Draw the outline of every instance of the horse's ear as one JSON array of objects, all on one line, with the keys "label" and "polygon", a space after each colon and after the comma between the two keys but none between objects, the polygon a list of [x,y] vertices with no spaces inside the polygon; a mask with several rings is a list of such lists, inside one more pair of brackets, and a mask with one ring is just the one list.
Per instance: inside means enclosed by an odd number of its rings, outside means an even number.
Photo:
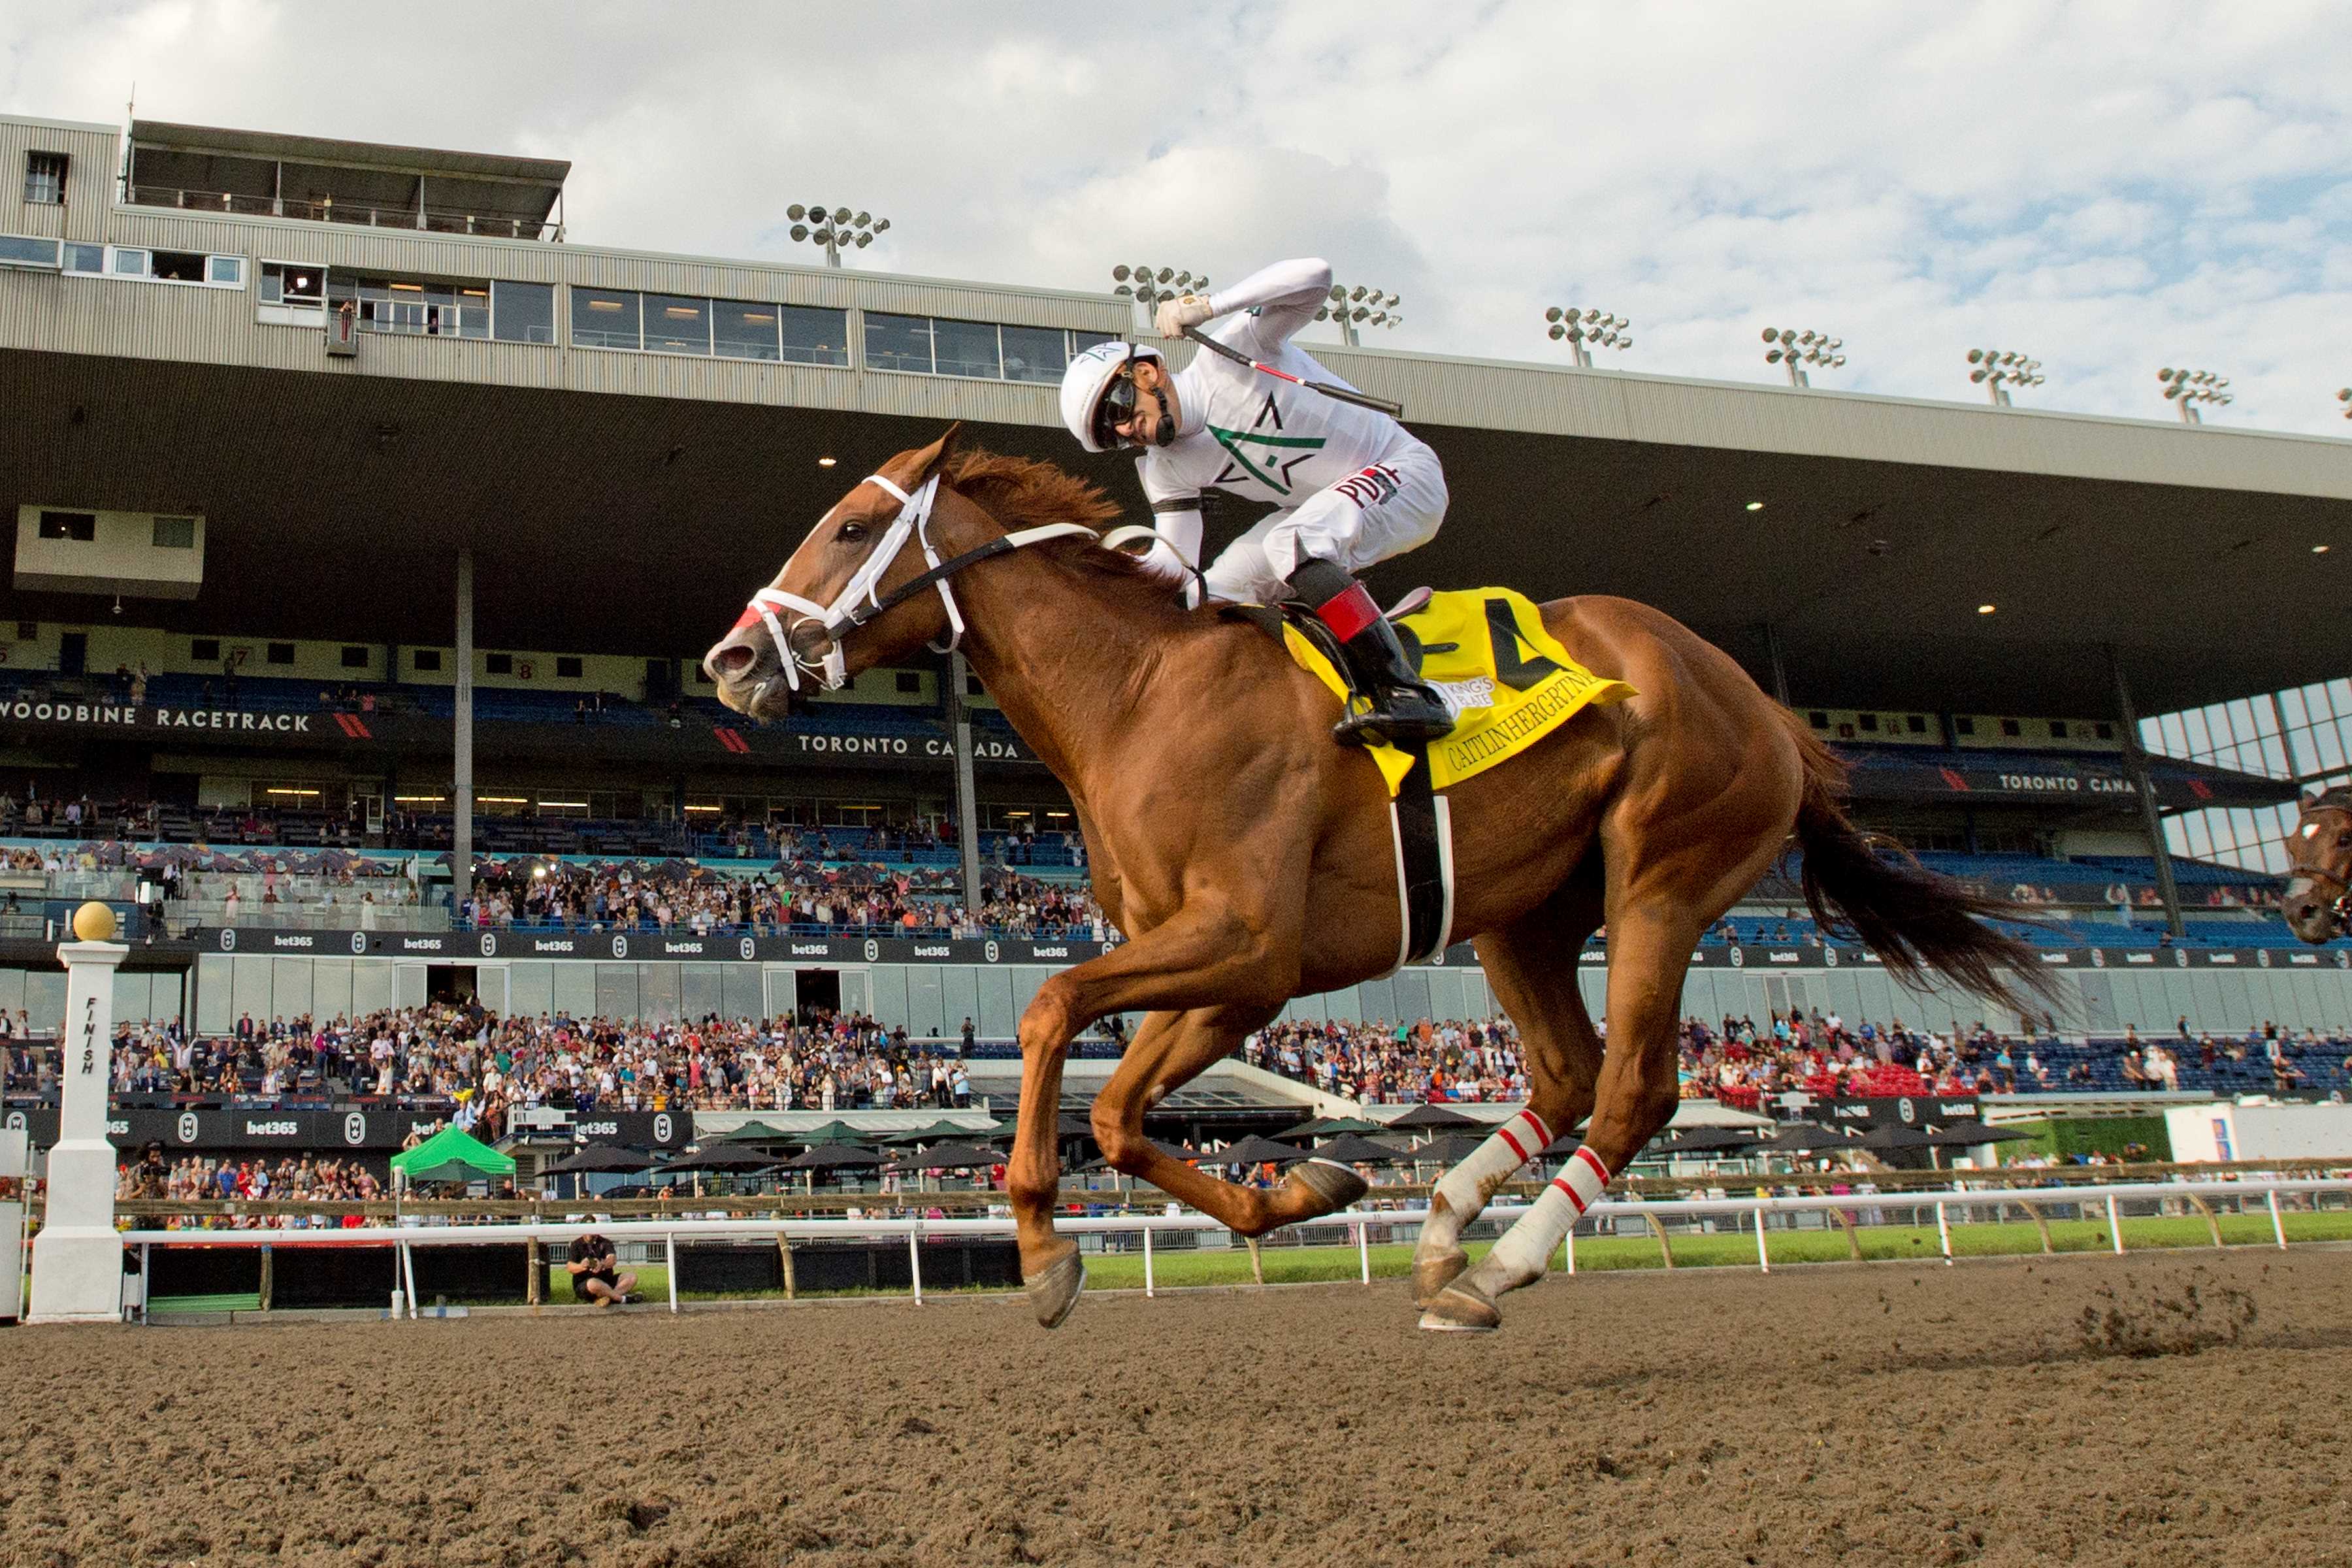
[{"label": "horse's ear", "polygon": [[2308,811],[2318,803],[2320,796],[2317,791],[2305,791],[2299,796],[2298,806],[2300,811]]},{"label": "horse's ear", "polygon": [[950,425],[934,443],[914,454],[912,472],[903,483],[909,491],[943,469],[952,458],[961,430],[961,421]]}]

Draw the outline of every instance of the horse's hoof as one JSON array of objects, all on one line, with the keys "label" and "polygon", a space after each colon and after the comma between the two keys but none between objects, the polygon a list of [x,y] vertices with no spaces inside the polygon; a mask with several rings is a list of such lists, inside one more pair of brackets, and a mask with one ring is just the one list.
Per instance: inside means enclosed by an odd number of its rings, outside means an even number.
[{"label": "horse's hoof", "polygon": [[1438,1297],[1468,1266],[1467,1253],[1458,1247],[1445,1251],[1433,1253],[1426,1257],[1416,1257],[1413,1262],[1414,1300],[1416,1307],[1430,1308]]},{"label": "horse's hoof", "polygon": [[1086,1271],[1078,1251],[1074,1247],[1025,1284],[1025,1290],[1040,1325],[1048,1330],[1058,1328],[1070,1315],[1080,1298],[1086,1280]]},{"label": "horse's hoof", "polygon": [[1489,1332],[1500,1328],[1501,1315],[1490,1298],[1466,1280],[1458,1280],[1444,1287],[1428,1305],[1418,1323],[1423,1330],[1437,1331]]},{"label": "horse's hoof", "polygon": [[1370,1184],[1353,1170],[1334,1162],[1311,1158],[1293,1167],[1285,1178],[1284,1186],[1306,1196],[1310,1205],[1307,1213],[1298,1217],[1303,1220],[1346,1209],[1368,1193]]}]

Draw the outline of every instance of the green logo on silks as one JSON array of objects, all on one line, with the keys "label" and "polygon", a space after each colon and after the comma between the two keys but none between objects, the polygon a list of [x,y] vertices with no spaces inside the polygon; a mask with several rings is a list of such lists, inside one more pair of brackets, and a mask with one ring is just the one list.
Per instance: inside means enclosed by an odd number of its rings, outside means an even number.
[{"label": "green logo on silks", "polygon": [[[1242,469],[1280,495],[1291,494],[1290,469],[1327,444],[1322,437],[1288,437],[1244,432],[1210,426],[1209,432]],[[1254,462],[1242,450],[1244,445],[1270,449],[1260,454],[1266,468]],[[1280,457],[1280,449],[1296,449],[1297,455],[1285,459]]]}]

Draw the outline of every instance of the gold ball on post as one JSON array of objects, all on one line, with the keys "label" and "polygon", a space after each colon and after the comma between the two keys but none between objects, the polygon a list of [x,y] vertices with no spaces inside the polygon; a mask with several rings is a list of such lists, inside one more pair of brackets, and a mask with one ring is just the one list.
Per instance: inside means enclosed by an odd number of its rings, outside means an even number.
[{"label": "gold ball on post", "polygon": [[114,910],[103,901],[91,900],[79,907],[72,917],[72,930],[79,939],[85,942],[105,942],[112,940],[117,933],[118,921]]}]

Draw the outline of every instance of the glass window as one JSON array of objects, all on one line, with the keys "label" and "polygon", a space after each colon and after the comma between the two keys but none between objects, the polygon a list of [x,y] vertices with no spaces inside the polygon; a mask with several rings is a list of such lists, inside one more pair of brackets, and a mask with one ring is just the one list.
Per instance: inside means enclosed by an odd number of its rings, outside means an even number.
[{"label": "glass window", "polygon": [[707,355],[711,353],[711,308],[708,300],[656,294],[644,295],[643,310],[645,348],[655,351]]},{"label": "glass window", "polygon": [[39,512],[37,521],[37,536],[42,539],[83,542],[95,541],[95,513],[45,510]]},{"label": "glass window", "polygon": [[774,362],[779,359],[777,306],[765,303],[719,300],[712,302],[712,318],[715,353],[723,357]]},{"label": "glass window", "polygon": [[548,284],[499,280],[491,285],[494,336],[499,341],[551,344],[554,341],[553,286]]},{"label": "glass window", "polygon": [[68,242],[64,247],[64,267],[68,272],[95,274],[104,272],[104,246],[98,244]]},{"label": "glass window", "polygon": [[206,276],[206,257],[198,253],[184,253],[158,250],[151,253],[149,274],[156,279],[186,282],[204,282]]},{"label": "glass window", "polygon": [[1005,380],[1058,384],[1067,364],[1067,332],[1062,329],[1045,329],[1007,325],[1001,330]]},{"label": "glass window", "polygon": [[147,251],[142,249],[128,247],[116,247],[112,272],[118,275],[142,277],[147,275],[149,263]]},{"label": "glass window", "polygon": [[2280,705],[2290,729],[2301,729],[2310,721],[2299,689],[2288,689],[2279,694]]},{"label": "glass window", "polygon": [[325,268],[310,264],[265,261],[260,269],[258,295],[261,303],[315,308],[323,305],[325,291]]},{"label": "glass window", "polygon": [[865,362],[868,369],[930,373],[932,369],[932,321],[928,318],[868,311],[865,312]]},{"label": "glass window", "polygon": [[152,541],[153,548],[192,550],[194,546],[195,519],[186,516],[155,516],[152,522]]},{"label": "glass window", "polygon": [[37,151],[27,153],[25,199],[28,204],[58,205],[63,203],[65,180],[68,163],[68,154]]},{"label": "glass window", "polygon": [[635,349],[641,347],[639,329],[640,297],[635,292],[586,288],[575,285],[572,289],[572,333],[574,345],[589,347]]},{"label": "glass window", "polygon": [[932,323],[938,374],[985,379],[1001,379],[1003,372],[999,348],[999,328],[994,324],[934,319]]},{"label": "glass window", "polygon": [[244,258],[238,256],[215,255],[208,258],[207,281],[215,285],[243,288]]},{"label": "glass window", "polygon": [[59,266],[60,257],[59,241],[54,238],[11,236],[0,236],[0,266],[33,268],[54,269]]},{"label": "glass window", "polygon": [[1116,334],[1074,330],[1071,333],[1071,353],[1073,357],[1097,344],[1118,341]]},{"label": "glass window", "polygon": [[849,363],[847,313],[845,310],[800,306],[783,306],[778,311],[784,362],[846,367]]}]

